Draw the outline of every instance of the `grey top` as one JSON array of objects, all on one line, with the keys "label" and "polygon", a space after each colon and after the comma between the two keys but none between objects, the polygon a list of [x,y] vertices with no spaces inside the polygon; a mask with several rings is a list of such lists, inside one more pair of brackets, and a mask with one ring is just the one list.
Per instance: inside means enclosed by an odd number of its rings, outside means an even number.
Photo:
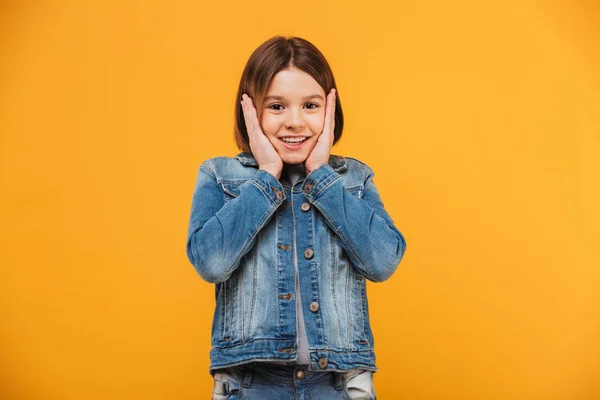
[{"label": "grey top", "polygon": [[293,185],[301,178],[306,176],[305,170],[303,164],[292,164],[287,166],[282,170],[281,179]]},{"label": "grey top", "polygon": [[[294,260],[296,275],[295,283],[296,303],[296,308],[297,342],[298,354],[296,363],[302,365],[309,364],[308,355],[308,346],[305,328],[299,284],[299,276],[296,247],[294,242]],[[282,171],[282,180],[287,180],[292,186],[306,175],[304,167],[302,164],[296,164],[294,165],[290,165]]]}]

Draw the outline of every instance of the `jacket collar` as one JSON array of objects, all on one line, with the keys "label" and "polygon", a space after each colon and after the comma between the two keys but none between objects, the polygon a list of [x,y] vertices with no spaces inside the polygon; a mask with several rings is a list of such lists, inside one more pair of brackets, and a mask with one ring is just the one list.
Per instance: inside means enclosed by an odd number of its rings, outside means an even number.
[{"label": "jacket collar", "polygon": [[[345,170],[347,167],[347,162],[345,157],[337,155],[330,154],[328,164],[337,172]],[[251,152],[241,152],[234,157],[242,164],[248,166],[253,166],[258,167],[258,164]]]}]

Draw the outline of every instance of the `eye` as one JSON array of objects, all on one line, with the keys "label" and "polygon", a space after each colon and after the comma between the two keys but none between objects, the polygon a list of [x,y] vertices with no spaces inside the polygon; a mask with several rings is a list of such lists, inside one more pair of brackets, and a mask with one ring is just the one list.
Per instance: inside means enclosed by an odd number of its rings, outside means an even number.
[{"label": "eye", "polygon": [[268,106],[268,108],[273,109],[277,111],[279,111],[282,109],[278,108],[272,108],[275,107],[284,107],[280,104],[279,104],[275,103],[277,104],[272,104]]},{"label": "eye", "polygon": [[307,105],[312,105],[315,107],[309,107],[309,109],[314,109],[319,107],[319,105],[315,103],[307,103]]}]

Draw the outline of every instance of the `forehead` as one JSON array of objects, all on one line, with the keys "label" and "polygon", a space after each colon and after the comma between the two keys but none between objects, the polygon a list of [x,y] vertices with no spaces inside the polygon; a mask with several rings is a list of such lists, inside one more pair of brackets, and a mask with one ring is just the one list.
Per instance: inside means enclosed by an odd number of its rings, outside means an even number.
[{"label": "forehead", "polygon": [[273,78],[267,91],[267,95],[276,95],[292,97],[295,96],[302,96],[310,94],[324,94],[324,91],[316,80],[312,76],[305,72],[296,68],[286,68],[286,69],[279,71]]}]

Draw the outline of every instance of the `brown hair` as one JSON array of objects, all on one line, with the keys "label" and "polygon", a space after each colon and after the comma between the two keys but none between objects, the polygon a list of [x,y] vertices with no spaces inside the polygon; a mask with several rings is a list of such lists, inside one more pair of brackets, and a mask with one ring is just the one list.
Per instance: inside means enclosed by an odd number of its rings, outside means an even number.
[{"label": "brown hair", "polygon": [[295,67],[307,73],[317,81],[327,95],[332,88],[336,88],[336,96],[334,138],[333,144],[337,143],[341,137],[343,129],[343,114],[338,91],[331,68],[322,53],[310,42],[301,38],[291,36],[287,37],[278,35],[271,38],[260,45],[250,56],[242,74],[236,99],[234,133],[237,147],[243,151],[251,152],[241,102],[243,92],[251,97],[260,120],[264,97],[273,78],[281,70],[290,67]]}]

